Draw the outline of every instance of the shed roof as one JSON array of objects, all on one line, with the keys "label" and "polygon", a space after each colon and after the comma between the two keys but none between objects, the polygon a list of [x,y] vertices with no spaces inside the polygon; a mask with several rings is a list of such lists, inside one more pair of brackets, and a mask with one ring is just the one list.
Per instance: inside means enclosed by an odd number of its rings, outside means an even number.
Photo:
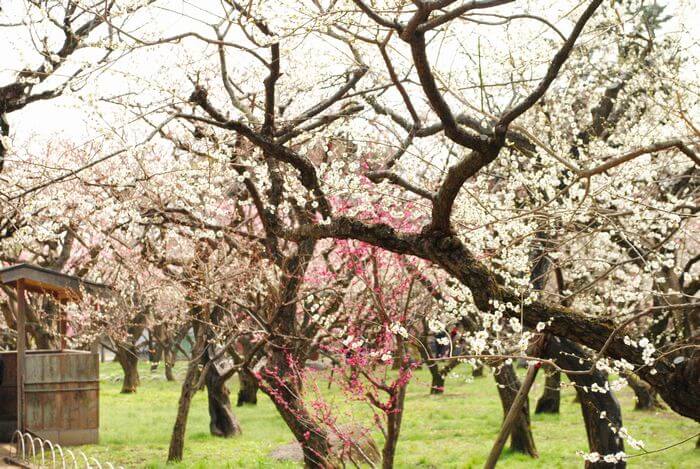
[{"label": "shed roof", "polygon": [[106,285],[85,280],[75,276],[64,274],[60,272],[27,263],[21,263],[0,269],[0,284],[16,286],[18,280],[22,280],[26,290],[38,293],[48,293],[61,300],[76,300],[82,298],[82,290],[94,294],[103,295],[109,291],[110,287]]}]

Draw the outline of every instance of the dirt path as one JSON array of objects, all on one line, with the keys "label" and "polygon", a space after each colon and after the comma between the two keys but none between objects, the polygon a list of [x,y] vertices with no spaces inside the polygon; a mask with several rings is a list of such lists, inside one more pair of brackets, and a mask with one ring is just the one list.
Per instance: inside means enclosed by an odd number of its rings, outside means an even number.
[{"label": "dirt path", "polygon": [[12,446],[8,444],[4,444],[0,443],[0,469],[17,469],[18,466],[10,465],[5,462],[5,458],[10,456],[12,454],[13,450]]}]

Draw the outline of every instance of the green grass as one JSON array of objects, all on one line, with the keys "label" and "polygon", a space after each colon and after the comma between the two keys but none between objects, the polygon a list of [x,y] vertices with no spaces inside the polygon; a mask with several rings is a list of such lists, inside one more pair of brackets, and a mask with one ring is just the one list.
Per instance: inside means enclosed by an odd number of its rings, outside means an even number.
[{"label": "green grass", "polygon": [[[429,374],[420,370],[409,388],[403,427],[395,466],[403,468],[465,468],[482,466],[500,425],[502,414],[494,383],[490,376],[467,382],[467,367],[462,367],[448,379],[445,395],[428,396]],[[154,375],[142,367],[142,385],[136,395],[120,395],[120,369],[112,363],[102,366],[100,445],[84,447],[84,451],[104,462],[108,461],[128,467],[164,467],[181,384],[165,382],[160,372]],[[172,468],[273,468],[300,467],[296,464],[276,462],[267,456],[271,449],[292,441],[292,436],[268,399],[261,393],[257,407],[234,408],[243,429],[243,435],[230,439],[220,439],[209,436],[206,394],[200,391],[194,400],[189,419],[184,461]],[[522,467],[557,468],[583,467],[576,450],[586,450],[586,437],[579,406],[573,403],[574,390],[568,387],[563,391],[561,414],[556,416],[533,415],[533,430],[540,457],[535,460],[505,451],[499,467],[517,468]],[[633,396],[628,388],[618,395],[623,409],[624,424],[633,437],[644,440],[648,450],[656,450],[679,442],[699,432],[699,425],[669,411],[633,412]],[[630,459],[630,467],[700,468],[700,450],[695,450],[695,439],[667,450]],[[340,392],[331,389],[325,396],[337,406],[343,419],[369,424],[369,411],[363,403],[349,403]],[[531,396],[539,396],[544,381],[541,375]],[[237,381],[236,377],[231,381],[232,397],[237,392]]]}]

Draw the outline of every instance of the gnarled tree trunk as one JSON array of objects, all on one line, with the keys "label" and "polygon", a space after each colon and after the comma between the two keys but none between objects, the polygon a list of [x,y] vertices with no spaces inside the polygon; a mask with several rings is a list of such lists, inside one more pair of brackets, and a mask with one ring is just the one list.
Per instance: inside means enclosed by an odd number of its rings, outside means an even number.
[{"label": "gnarled tree trunk", "polygon": [[554,370],[550,370],[546,375],[544,391],[537,402],[535,412],[536,414],[545,413],[559,414],[560,402],[561,372]]},{"label": "gnarled tree trunk", "polygon": [[122,368],[124,376],[122,386],[121,393],[126,394],[131,393],[135,393],[140,383],[140,379],[138,371],[138,357],[136,349],[134,346],[128,346],[118,345],[115,352],[115,357]]},{"label": "gnarled tree trunk", "polygon": [[627,380],[635,395],[635,410],[647,410],[662,409],[664,408],[663,404],[659,401],[657,392],[647,383],[642,380],[635,374],[631,372],[629,372],[622,375]]},{"label": "gnarled tree trunk", "polygon": [[237,406],[240,407],[246,404],[255,405],[257,404],[257,398],[258,384],[257,379],[245,370],[241,370],[238,375],[239,377],[239,389],[237,399]]},{"label": "gnarled tree trunk", "polygon": [[284,273],[280,281],[283,291],[274,315],[275,319],[271,325],[272,331],[268,340],[268,357],[267,366],[261,370],[260,389],[271,398],[278,411],[302,447],[306,468],[327,468],[331,466],[333,457],[328,439],[328,432],[307,410],[303,397],[303,370],[308,351],[306,342],[297,340],[300,334],[297,321],[297,305],[299,289],[315,247],[315,241],[305,240],[298,243],[297,253],[285,260]]},{"label": "gnarled tree trunk", "polygon": [[199,363],[190,363],[183,383],[181,393],[178,404],[178,409],[169,448],[168,462],[182,461],[183,455],[187,422],[191,403],[193,397],[196,392],[196,384],[199,374],[198,369]]},{"label": "gnarled tree trunk", "polygon": [[[529,411],[529,399],[526,399],[522,407],[521,414],[513,426],[511,433],[511,450],[529,455],[536,458],[538,455],[531,429]],[[498,390],[502,405],[504,416],[507,414],[512,405],[516,395],[521,385],[512,364],[503,364],[499,370],[495,371],[494,376],[498,385]]]},{"label": "gnarled tree trunk", "polygon": [[205,378],[205,382],[208,395],[208,404],[210,419],[210,433],[215,436],[224,437],[230,437],[241,433],[241,428],[237,419],[232,410],[229,396],[230,392],[226,384],[228,376],[220,377],[214,366],[209,366]]},{"label": "gnarled tree trunk", "polygon": [[[578,399],[580,403],[589,444],[589,450],[600,454],[602,459],[595,463],[587,462],[586,467],[598,469],[603,468],[613,468],[620,469],[626,467],[625,461],[610,463],[602,461],[603,456],[624,451],[624,442],[613,428],[617,430],[622,427],[622,418],[620,405],[611,390],[604,393],[591,391],[594,384],[601,388],[605,388],[608,378],[606,373],[593,367],[593,371],[586,374],[567,374],[568,378],[575,384]],[[551,358],[561,367],[566,370],[579,371],[586,371],[592,368],[590,359],[581,361],[579,357],[586,357],[586,352],[580,346],[566,339],[559,337],[551,337],[543,353],[544,357]]]},{"label": "gnarled tree trunk", "polygon": [[[419,347],[419,351],[421,355],[424,364],[426,364],[431,375],[431,380],[430,395],[444,394],[445,376],[440,369],[439,362],[434,360],[430,353],[429,353],[425,347]],[[401,358],[399,354],[395,354],[395,360],[394,365],[398,364],[400,369],[401,362]],[[423,343],[427,343],[427,335],[423,338]],[[392,369],[396,369],[394,366]]]},{"label": "gnarled tree trunk", "polygon": [[[602,456],[617,453],[624,450],[623,439],[611,430],[611,426],[619,430],[622,424],[622,418],[618,401],[610,392],[603,394],[598,392],[584,391],[583,386],[589,386],[596,382],[601,387],[607,380],[607,374],[598,370],[591,375],[576,375],[577,385],[576,389],[581,401],[581,409],[586,428],[590,451],[597,452]],[[587,462],[585,467],[592,468],[625,468],[627,463],[623,460],[615,463],[608,463],[601,460],[595,463]],[[601,412],[605,411],[605,418],[601,418]]]}]

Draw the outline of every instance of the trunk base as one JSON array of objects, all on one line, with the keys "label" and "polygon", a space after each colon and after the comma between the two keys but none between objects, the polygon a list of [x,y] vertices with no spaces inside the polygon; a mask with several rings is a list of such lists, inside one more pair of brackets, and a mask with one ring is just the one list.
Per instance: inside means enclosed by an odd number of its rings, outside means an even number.
[{"label": "trunk base", "polygon": [[[534,458],[538,457],[533,435],[531,430],[529,412],[529,399],[525,399],[520,415],[513,427],[510,435],[511,441],[510,449],[515,452],[526,454]],[[512,365],[507,365],[503,364],[499,370],[495,372],[494,376],[498,384],[498,392],[501,399],[504,415],[505,417],[510,409],[521,386],[521,384]]]},{"label": "trunk base", "polygon": [[430,395],[439,395],[444,393],[445,385],[445,378],[440,372],[432,373],[432,381],[430,391]]},{"label": "trunk base", "polygon": [[240,425],[231,408],[231,404],[229,396],[230,392],[226,384],[226,379],[219,376],[214,367],[210,367],[205,379],[207,388],[210,419],[210,433],[214,436],[228,438],[242,433]]},{"label": "trunk base", "polygon": [[[571,374],[567,377],[575,384],[577,400],[580,404],[588,439],[589,451],[598,453],[603,456],[624,451],[624,442],[622,438],[612,431],[610,427],[618,429],[623,426],[620,405],[611,390],[606,393],[592,392],[590,390],[594,384],[602,388],[607,384],[608,378],[606,373],[600,370],[594,369],[593,373],[581,374]],[[578,357],[586,357],[586,352],[579,345],[560,337],[553,337],[547,343],[547,347],[544,353],[545,357],[554,359],[558,365],[565,369],[581,371],[589,370],[593,363],[588,359],[582,360]],[[595,463],[586,462],[586,468],[612,468],[621,469],[626,467],[626,462],[609,463],[599,461]],[[605,417],[601,418],[603,410]]]},{"label": "trunk base", "polygon": [[140,384],[140,379],[138,371],[138,357],[135,348],[125,348],[120,346],[117,349],[115,357],[121,366],[124,374],[124,380],[123,378],[121,393],[126,394],[136,393],[137,388]]},{"label": "trunk base", "polygon": [[247,374],[246,372],[241,372],[239,375],[239,389],[237,397],[237,407],[241,407],[246,404],[251,405],[257,405],[257,398],[258,384],[256,378]]},{"label": "trunk base", "polygon": [[555,371],[546,375],[544,392],[537,402],[535,412],[535,414],[545,413],[558,414],[560,407],[560,396],[561,376],[560,372]]},{"label": "trunk base", "polygon": [[635,410],[640,410],[642,411],[664,409],[663,405],[659,400],[657,392],[647,383],[633,373],[626,373],[623,376],[628,382],[635,394]]}]

